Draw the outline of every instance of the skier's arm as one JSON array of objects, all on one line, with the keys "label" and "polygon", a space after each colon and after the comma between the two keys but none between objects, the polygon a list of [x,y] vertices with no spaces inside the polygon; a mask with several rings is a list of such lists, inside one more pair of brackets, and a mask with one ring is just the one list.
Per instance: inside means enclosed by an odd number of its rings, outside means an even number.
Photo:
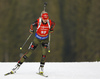
[{"label": "skier's arm", "polygon": [[33,26],[34,27],[38,26],[37,25],[37,20],[31,24],[29,32],[32,33],[34,32]]},{"label": "skier's arm", "polygon": [[51,24],[50,33],[52,33],[55,26],[55,22],[51,21]]}]

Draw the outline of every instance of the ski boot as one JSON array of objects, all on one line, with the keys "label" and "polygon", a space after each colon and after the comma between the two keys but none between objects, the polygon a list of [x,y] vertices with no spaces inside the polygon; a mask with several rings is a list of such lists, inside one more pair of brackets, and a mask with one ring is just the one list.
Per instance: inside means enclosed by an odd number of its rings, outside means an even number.
[{"label": "ski boot", "polygon": [[18,70],[22,63],[20,62],[18,62],[16,66],[15,64],[15,67],[9,72],[3,75],[5,75],[5,76],[16,73],[17,69]]},{"label": "ski boot", "polygon": [[39,70],[39,74],[43,74],[43,71],[44,65],[40,65]]},{"label": "ski boot", "polygon": [[12,74],[16,73],[16,72],[19,68],[21,65],[20,63],[16,63],[18,64],[16,65],[15,66],[12,70],[11,72]]}]

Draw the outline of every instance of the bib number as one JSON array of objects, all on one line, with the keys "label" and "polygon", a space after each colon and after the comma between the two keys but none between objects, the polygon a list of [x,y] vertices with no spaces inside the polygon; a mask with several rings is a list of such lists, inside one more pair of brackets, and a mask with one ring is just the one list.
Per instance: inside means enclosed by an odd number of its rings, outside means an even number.
[{"label": "bib number", "polygon": [[41,31],[41,34],[46,34],[46,31]]}]

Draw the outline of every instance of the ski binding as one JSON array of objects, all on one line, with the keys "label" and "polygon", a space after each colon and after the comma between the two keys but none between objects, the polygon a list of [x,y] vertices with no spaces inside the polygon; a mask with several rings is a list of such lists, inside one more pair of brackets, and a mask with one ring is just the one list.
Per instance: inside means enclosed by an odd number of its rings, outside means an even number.
[{"label": "ski binding", "polygon": [[35,73],[37,74],[44,77],[48,77],[49,76],[39,73]]}]

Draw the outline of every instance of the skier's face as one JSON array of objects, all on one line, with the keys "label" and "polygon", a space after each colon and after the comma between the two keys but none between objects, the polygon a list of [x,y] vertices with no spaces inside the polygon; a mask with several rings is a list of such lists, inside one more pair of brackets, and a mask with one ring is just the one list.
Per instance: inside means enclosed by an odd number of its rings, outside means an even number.
[{"label": "skier's face", "polygon": [[47,19],[43,19],[43,23],[47,23]]},{"label": "skier's face", "polygon": [[48,13],[43,13],[41,16],[44,24],[45,23],[46,23],[48,19],[49,18]]}]

